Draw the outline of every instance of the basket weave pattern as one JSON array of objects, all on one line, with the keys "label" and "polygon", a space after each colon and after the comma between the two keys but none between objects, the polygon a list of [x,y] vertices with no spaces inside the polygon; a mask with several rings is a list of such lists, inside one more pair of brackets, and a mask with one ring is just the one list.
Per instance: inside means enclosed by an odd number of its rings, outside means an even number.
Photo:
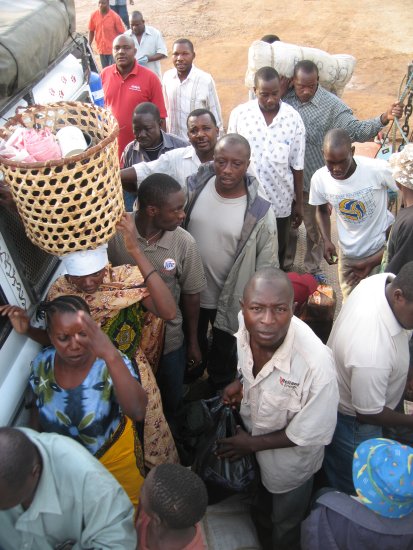
[{"label": "basket weave pattern", "polygon": [[124,209],[119,167],[117,137],[119,130],[117,121],[109,111],[91,104],[76,102],[59,102],[53,104],[32,106],[10,119],[0,131],[0,137],[7,139],[18,125],[30,128],[48,128],[54,133],[68,125],[74,125],[91,136],[94,145],[81,154],[59,160],[31,163],[16,162],[0,157],[0,170],[4,173],[6,182],[10,187],[28,237],[36,245],[48,252],[59,256],[70,252],[94,248],[108,241],[113,234]]}]

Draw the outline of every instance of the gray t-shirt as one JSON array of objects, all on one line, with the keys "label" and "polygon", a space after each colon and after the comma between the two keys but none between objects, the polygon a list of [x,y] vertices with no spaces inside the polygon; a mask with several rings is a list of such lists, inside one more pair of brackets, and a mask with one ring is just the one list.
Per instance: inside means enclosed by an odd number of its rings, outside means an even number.
[{"label": "gray t-shirt", "polygon": [[201,293],[201,307],[208,309],[216,309],[219,297],[228,275],[234,263],[235,256],[243,225],[247,204],[247,196],[230,199],[220,197],[215,188],[215,176],[208,181],[208,182],[200,194],[192,210],[188,230],[194,238],[199,248],[205,271],[207,286]]},{"label": "gray t-shirt", "polygon": [[[175,299],[178,306],[177,311],[177,316],[174,320],[166,322],[166,329],[164,355],[177,349],[183,344],[182,314],[179,308],[180,294],[195,294],[201,292],[206,284],[202,261],[196,244],[192,236],[180,226],[175,231],[166,231],[158,242],[148,246],[143,238],[136,232],[138,240],[144,253],[158,271],[170,290]],[[122,235],[118,233],[108,242],[108,251],[109,259],[113,266],[128,264],[136,265],[134,261],[125,248]],[[129,214],[134,217],[134,212]]]}]

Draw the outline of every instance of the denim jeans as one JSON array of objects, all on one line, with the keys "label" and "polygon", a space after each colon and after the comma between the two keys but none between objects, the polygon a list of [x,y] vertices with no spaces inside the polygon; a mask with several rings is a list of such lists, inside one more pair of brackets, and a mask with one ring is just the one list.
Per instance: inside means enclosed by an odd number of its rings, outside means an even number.
[{"label": "denim jeans", "polygon": [[112,55],[113,54],[100,54],[99,56],[100,58],[102,69],[113,64],[114,63],[114,59]]},{"label": "denim jeans", "polygon": [[118,14],[121,18],[127,29],[129,29],[130,28],[129,17],[126,5],[114,5],[109,7]]},{"label": "denim jeans", "polygon": [[352,475],[352,466],[354,453],[359,444],[369,439],[382,437],[382,427],[361,423],[355,417],[338,413],[337,424],[332,442],[326,448],[324,463],[324,470],[328,479],[330,486],[340,491],[350,494],[355,494]]},{"label": "denim jeans", "polygon": [[175,416],[181,402],[183,393],[183,383],[186,363],[185,358],[185,347],[183,344],[180,348],[162,356],[156,376],[156,377],[162,400],[165,417],[169,423],[173,422]]},{"label": "denim jeans", "polygon": [[251,515],[263,550],[300,550],[300,527],[309,507],[313,484],[313,475],[304,484],[288,492],[279,494],[271,494],[261,483],[252,503]]}]

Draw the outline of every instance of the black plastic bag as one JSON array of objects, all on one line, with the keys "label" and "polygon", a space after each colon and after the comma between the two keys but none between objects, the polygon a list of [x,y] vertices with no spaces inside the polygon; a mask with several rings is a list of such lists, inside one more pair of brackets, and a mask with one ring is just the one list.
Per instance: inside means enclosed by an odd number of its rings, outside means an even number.
[{"label": "black plastic bag", "polygon": [[195,460],[197,449],[201,447],[205,442],[205,435],[209,433],[214,426],[214,422],[212,418],[208,407],[203,400],[186,402],[181,406],[180,410],[176,416],[176,427],[173,434],[181,464],[185,466],[191,466]]},{"label": "black plastic bag", "polygon": [[[253,488],[258,480],[259,472],[254,454],[247,455],[238,460],[231,462],[226,458],[218,458],[215,453],[217,449],[217,440],[236,435],[236,427],[240,426],[245,430],[239,413],[228,405],[224,405],[220,396],[203,402],[208,409],[213,421],[213,426],[204,439],[202,446],[198,447],[195,460],[192,469],[204,480],[208,489],[216,487],[225,491],[221,498],[233,493],[246,492]],[[216,501],[217,497],[212,499]]]}]

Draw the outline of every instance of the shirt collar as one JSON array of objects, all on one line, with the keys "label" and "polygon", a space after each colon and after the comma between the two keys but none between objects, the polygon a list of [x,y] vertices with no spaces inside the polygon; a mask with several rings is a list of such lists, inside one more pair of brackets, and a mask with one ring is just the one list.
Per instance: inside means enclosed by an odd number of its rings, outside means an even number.
[{"label": "shirt collar", "polygon": [[161,129],[161,133],[163,138],[163,144],[164,148],[170,149],[174,149],[175,147],[173,142],[169,134],[165,132]]},{"label": "shirt collar", "polygon": [[[279,103],[279,109],[276,116],[275,116],[273,120],[269,126],[270,126],[278,119],[282,117],[278,116],[281,114],[283,117],[284,113],[285,108],[282,100],[280,98]],[[254,104],[254,108],[259,115],[261,116],[264,121],[265,125],[267,125],[265,121],[265,118],[263,113],[260,107],[258,102],[258,98],[254,98],[256,99],[252,100]]]},{"label": "shirt collar", "polygon": [[36,445],[42,459],[42,470],[40,478],[33,501],[27,510],[20,517],[22,520],[21,525],[19,522],[19,530],[29,531],[39,536],[46,535],[43,528],[43,522],[37,521],[39,515],[44,513],[53,514],[62,514],[62,512],[57,493],[55,481],[52,473],[53,467],[46,451],[38,440],[31,441]]},{"label": "shirt collar", "polygon": [[320,85],[318,85],[316,92],[314,95],[308,102],[304,103],[301,102],[294,91],[294,95],[297,103],[300,107],[301,106],[308,104],[312,104],[317,107],[319,107],[322,102],[322,91]]},{"label": "shirt collar", "polygon": [[127,78],[131,75],[135,75],[135,77],[138,73],[140,68],[139,65],[135,59],[134,65],[132,69],[124,79],[122,75],[121,75],[117,68],[116,63],[113,64],[114,69],[113,72],[121,78],[125,80]]},{"label": "shirt collar", "polygon": [[170,249],[173,243],[174,231],[165,231],[164,233],[158,241],[153,244],[147,245],[146,244],[146,239],[144,239],[137,231],[138,238],[144,245],[145,248],[154,247],[160,247],[166,249]]},{"label": "shirt collar", "polygon": [[201,162],[198,156],[197,155],[195,148],[191,145],[186,147],[183,154],[183,158],[191,158],[199,167],[201,164]]},{"label": "shirt collar", "polygon": [[[138,41],[138,40],[136,36],[133,32],[132,29],[128,29],[124,34],[132,37],[137,43]],[[145,34],[149,35],[153,34],[149,28],[145,24],[145,29],[142,36]]]},{"label": "shirt collar", "polygon": [[133,145],[133,150],[136,151],[140,152],[140,145],[138,141],[136,140],[134,140]]},{"label": "shirt collar", "polygon": [[[180,83],[182,84],[189,81],[194,80],[194,79],[196,75],[197,69],[193,63],[190,71],[188,75],[185,79],[185,80]],[[179,79],[177,70],[175,67],[175,72],[173,76],[174,78]]]},{"label": "shirt collar", "polygon": [[[274,353],[270,360],[265,364],[255,379],[257,382],[269,374],[276,369],[289,374],[291,370],[291,359],[294,341],[295,331],[293,323],[291,322],[283,343]],[[253,355],[250,347],[250,337],[245,325],[242,312],[240,312],[238,316],[239,324],[239,330],[235,335],[243,351]]]}]

